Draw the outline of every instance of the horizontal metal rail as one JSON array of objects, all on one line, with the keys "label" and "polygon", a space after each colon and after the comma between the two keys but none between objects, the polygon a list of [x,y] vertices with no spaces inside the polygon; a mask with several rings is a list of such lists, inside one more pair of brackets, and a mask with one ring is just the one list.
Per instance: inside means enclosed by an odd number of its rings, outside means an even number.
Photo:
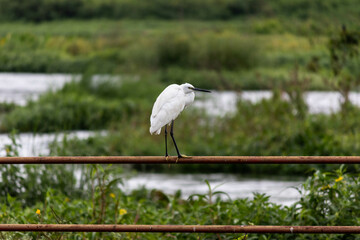
[{"label": "horizontal metal rail", "polygon": [[360,226],[260,226],[220,225],[108,225],[66,224],[0,224],[0,231],[10,231],[45,232],[167,232],[190,233],[274,233],[305,234],[303,233],[312,234],[360,234]]},{"label": "horizontal metal rail", "polygon": [[360,164],[360,156],[196,156],[184,158],[170,157],[166,160],[164,156],[60,156],[56,157],[0,157],[0,164]]}]

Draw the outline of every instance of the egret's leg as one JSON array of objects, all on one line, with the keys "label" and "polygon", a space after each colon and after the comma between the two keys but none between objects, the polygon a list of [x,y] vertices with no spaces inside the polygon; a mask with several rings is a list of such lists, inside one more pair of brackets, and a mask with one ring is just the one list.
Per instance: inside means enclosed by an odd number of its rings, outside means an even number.
[{"label": "egret's leg", "polygon": [[175,139],[173,135],[173,131],[174,121],[172,121],[171,125],[170,134],[172,139],[174,143],[174,145],[176,149],[178,156],[178,158],[182,158],[183,157],[180,153],[176,143]]},{"label": "egret's leg", "polygon": [[166,152],[165,156],[166,160],[167,161],[169,157],[168,155],[167,144],[167,125],[165,125],[165,148]]}]

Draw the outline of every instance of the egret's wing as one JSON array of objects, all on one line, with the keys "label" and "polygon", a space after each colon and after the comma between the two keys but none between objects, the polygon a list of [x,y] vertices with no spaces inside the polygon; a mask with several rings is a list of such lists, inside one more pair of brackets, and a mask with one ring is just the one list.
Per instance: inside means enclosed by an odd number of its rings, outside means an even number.
[{"label": "egret's wing", "polygon": [[160,134],[161,128],[167,124],[168,124],[178,116],[184,108],[185,104],[184,94],[177,84],[172,84],[165,89],[158,97],[153,107],[152,114],[150,118],[151,125],[150,129],[150,133]]},{"label": "egret's wing", "polygon": [[161,92],[161,93],[157,98],[153,106],[151,117],[156,116],[159,112],[162,106],[166,103],[173,98],[175,98],[177,95],[179,90],[180,90],[179,86],[175,84],[171,84]]},{"label": "egret's wing", "polygon": [[158,114],[154,117],[151,118],[151,123],[150,132],[153,133],[160,134],[161,130],[161,128],[167,124],[171,123],[172,120],[176,119],[176,118],[181,112],[184,108],[185,104],[183,102],[182,104],[176,101],[175,101],[164,104],[163,106],[160,110]]}]

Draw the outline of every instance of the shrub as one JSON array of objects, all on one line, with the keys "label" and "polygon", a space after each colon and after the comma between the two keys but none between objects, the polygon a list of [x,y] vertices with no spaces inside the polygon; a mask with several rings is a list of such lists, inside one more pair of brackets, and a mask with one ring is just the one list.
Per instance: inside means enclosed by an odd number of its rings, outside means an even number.
[{"label": "shrub", "polygon": [[53,94],[49,93],[41,97],[38,102],[31,102],[25,107],[20,107],[5,116],[2,126],[3,130],[7,131],[10,129],[17,129],[23,132],[51,132],[63,130],[78,129],[95,129],[102,128],[112,121],[119,120],[125,115],[129,114],[134,110],[131,102],[106,101],[98,99],[92,96],[79,95],[75,94]]},{"label": "shrub", "polygon": [[158,58],[159,58],[158,62],[160,67],[167,67],[172,65],[183,66],[187,64],[189,60],[190,49],[190,45],[189,40],[185,36],[181,36],[177,35],[178,36],[170,35],[164,35],[160,40],[157,47],[158,49]]},{"label": "shrub", "polygon": [[201,68],[220,70],[226,69],[230,70],[241,69],[248,69],[256,66],[259,56],[258,47],[253,40],[248,40],[236,34],[226,32],[221,34],[209,34],[198,38],[192,49],[191,61],[193,66],[197,66]]}]

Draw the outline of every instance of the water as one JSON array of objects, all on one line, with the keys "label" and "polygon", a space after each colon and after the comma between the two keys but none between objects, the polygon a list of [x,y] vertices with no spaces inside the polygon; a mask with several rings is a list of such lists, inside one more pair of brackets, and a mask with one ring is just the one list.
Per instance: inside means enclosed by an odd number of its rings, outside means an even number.
[{"label": "water", "polygon": [[[50,90],[55,90],[61,88],[64,84],[73,80],[74,79],[79,79],[78,75],[73,76],[68,74],[47,74],[13,73],[0,73],[0,102],[11,102],[24,106],[29,99],[36,99],[40,94]],[[205,109],[211,115],[223,116],[236,111],[236,104],[239,99],[246,100],[254,103],[264,99],[269,99],[272,95],[271,91],[243,91],[241,94],[233,91],[225,91],[219,92],[215,91],[210,94],[203,94],[199,93],[199,96],[205,97],[194,102],[193,106],[199,108]],[[304,96],[306,102],[309,108],[309,113],[324,113],[328,114],[334,112],[339,111],[340,107],[341,96],[338,92],[326,91],[309,91]],[[360,93],[356,92],[351,92],[350,97],[350,101],[360,107]],[[94,83],[106,79],[117,80],[121,78],[102,76],[95,76]]]},{"label": "water", "polygon": [[[49,156],[50,152],[49,144],[55,141],[61,142],[65,135],[69,139],[76,137],[79,139],[86,139],[96,134],[96,132],[90,131],[71,131],[64,133],[47,133],[41,134],[25,133],[21,133],[16,136],[16,143],[19,144],[18,151],[20,157],[45,156]],[[12,144],[8,134],[0,134],[0,156],[6,156],[5,145]],[[98,133],[103,135],[107,133],[103,131],[103,132]]]},{"label": "water", "polygon": [[40,94],[50,90],[56,90],[62,87],[65,83],[69,82],[78,77],[67,74],[50,74],[16,73],[0,73],[0,102],[8,102],[14,103],[20,105],[25,105],[28,100],[31,99],[35,100]]},{"label": "water", "polygon": [[[236,105],[238,100],[242,100],[249,101],[253,103],[259,102],[264,99],[268,99],[272,97],[272,92],[267,90],[263,91],[244,91],[240,94],[233,91],[212,92],[210,97],[205,95],[204,93],[200,93],[201,96],[205,98],[205,100],[194,101],[194,106],[202,109],[206,109],[207,113],[211,115],[218,116],[224,116],[227,114],[233,114],[236,110]],[[309,91],[304,94],[304,98],[307,105],[310,113],[315,114],[323,113],[326,114],[337,112],[340,110],[340,104],[342,100],[342,96],[338,92],[328,91]],[[349,96],[350,101],[355,105],[360,107],[360,93],[356,92],[351,92]],[[287,95],[283,95],[284,99],[287,99]]]},{"label": "water", "polygon": [[182,192],[182,197],[186,199],[193,194],[208,194],[208,187],[204,181],[208,180],[212,188],[218,186],[215,191],[222,191],[228,194],[228,195],[223,194],[219,195],[222,199],[228,199],[228,196],[232,199],[243,198],[247,198],[252,199],[255,192],[260,193],[264,193],[271,196],[270,201],[280,204],[286,205],[290,205],[299,200],[300,198],[300,193],[294,187],[301,187],[302,181],[287,180],[279,179],[266,179],[246,178],[240,177],[235,174],[153,174],[139,173],[139,174],[130,178],[126,181],[124,186],[126,193],[143,186],[149,189],[158,189],[168,194],[174,194],[179,188]]}]

